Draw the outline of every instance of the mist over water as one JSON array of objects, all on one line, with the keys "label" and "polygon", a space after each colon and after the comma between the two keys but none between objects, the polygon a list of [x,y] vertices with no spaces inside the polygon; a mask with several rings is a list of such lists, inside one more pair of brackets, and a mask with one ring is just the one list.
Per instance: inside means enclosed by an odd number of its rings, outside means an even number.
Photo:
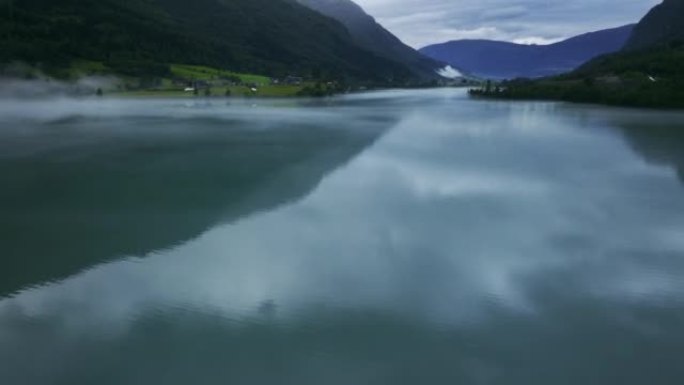
[{"label": "mist over water", "polygon": [[477,102],[458,90],[373,92],[318,101],[77,100],[7,101],[0,104],[0,230],[5,238],[0,244],[0,381],[11,384],[225,384],[421,384],[579,384],[675,384],[684,379],[677,357],[684,346],[684,180],[684,114],[547,103]]},{"label": "mist over water", "polygon": [[88,76],[82,77],[75,81],[68,82],[59,80],[43,75],[39,77],[28,79],[23,78],[19,73],[7,78],[0,73],[0,101],[4,102],[8,102],[12,100],[17,100],[53,99],[59,97],[92,97],[96,95],[98,89],[116,89],[117,85],[121,83],[121,80],[113,76]]}]

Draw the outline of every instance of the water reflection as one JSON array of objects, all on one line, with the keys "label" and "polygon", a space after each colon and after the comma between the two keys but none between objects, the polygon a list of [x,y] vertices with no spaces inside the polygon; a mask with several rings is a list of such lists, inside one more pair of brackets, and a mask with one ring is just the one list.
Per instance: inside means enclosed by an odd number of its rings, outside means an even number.
[{"label": "water reflection", "polygon": [[318,110],[308,115],[268,105],[245,114],[245,106],[200,105],[172,102],[156,102],[147,107],[123,101],[106,103],[63,101],[61,105],[30,105],[37,116],[30,114],[24,102],[4,114],[5,120],[0,123],[0,172],[3,188],[0,192],[0,231],[3,235],[0,296],[28,285],[56,279],[115,257],[140,255],[181,244],[199,235],[212,226],[295,200],[307,194],[328,173],[368,146],[393,123],[393,116],[359,116],[348,120],[344,130],[327,123],[343,117],[342,112]]},{"label": "water reflection", "polygon": [[645,158],[649,163],[664,165],[669,165],[675,169],[684,184],[684,123],[675,119],[659,118],[654,121],[646,122],[641,119],[629,121],[621,121],[619,125],[631,147]]},{"label": "water reflection", "polygon": [[[304,198],[215,226],[198,237],[177,246],[102,265],[59,282],[15,295],[0,302],[0,378],[20,383],[246,383],[250,384],[355,383],[594,384],[675,383],[684,378],[677,354],[684,345],[683,321],[684,267],[684,197],[680,183],[668,168],[647,163],[627,145],[618,130],[622,111],[537,103],[475,103],[464,100],[459,92],[433,91],[352,96],[321,108],[344,108],[346,120],[330,124],[351,127],[357,120],[351,112],[391,117],[395,123],[387,134],[348,163],[330,173]],[[670,117],[674,125],[684,120],[678,115]],[[277,195],[281,184],[266,189]],[[644,122],[658,115],[644,112]]]}]

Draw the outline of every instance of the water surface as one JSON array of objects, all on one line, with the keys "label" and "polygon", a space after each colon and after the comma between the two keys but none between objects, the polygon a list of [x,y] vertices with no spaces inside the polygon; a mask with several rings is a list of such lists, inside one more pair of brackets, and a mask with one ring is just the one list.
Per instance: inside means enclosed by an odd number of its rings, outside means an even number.
[{"label": "water surface", "polygon": [[472,102],[459,90],[377,92],[318,101],[170,101],[68,100],[0,102],[0,384],[680,384],[684,379],[684,296],[684,114],[547,103]]}]

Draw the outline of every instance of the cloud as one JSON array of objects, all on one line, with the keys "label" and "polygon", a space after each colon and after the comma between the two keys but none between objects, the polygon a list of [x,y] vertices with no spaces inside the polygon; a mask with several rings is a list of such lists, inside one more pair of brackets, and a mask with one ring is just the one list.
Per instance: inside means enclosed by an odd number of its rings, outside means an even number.
[{"label": "cloud", "polygon": [[451,79],[455,79],[460,77],[464,75],[450,65],[438,70],[437,73],[443,77]]},{"label": "cloud", "polygon": [[452,40],[468,38],[493,39],[523,43],[546,44],[583,33],[637,22],[651,8],[661,0],[464,0],[355,0],[382,24],[408,44],[418,48],[427,45]]}]

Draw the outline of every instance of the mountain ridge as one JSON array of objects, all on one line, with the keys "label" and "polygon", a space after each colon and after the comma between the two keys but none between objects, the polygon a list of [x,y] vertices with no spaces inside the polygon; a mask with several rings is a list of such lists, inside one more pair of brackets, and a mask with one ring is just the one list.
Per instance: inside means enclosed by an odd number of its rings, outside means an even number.
[{"label": "mountain ridge", "polygon": [[558,100],[571,102],[592,103],[636,107],[684,109],[684,42],[680,38],[680,33],[684,33],[684,25],[679,21],[684,20],[684,6],[671,0],[666,0],[648,12],[634,29],[629,41],[621,51],[597,57],[572,72],[553,77],[536,80],[519,79],[505,82],[494,86],[490,83],[480,90],[471,90],[471,95],[477,96],[506,99]]},{"label": "mountain ridge", "polygon": [[297,75],[315,77],[353,78],[381,82],[396,82],[413,76],[406,66],[381,57],[360,47],[342,24],[292,0],[197,0],[191,3],[183,0],[24,0],[8,3],[6,7],[0,7],[0,62],[24,61],[50,67],[64,66],[77,58],[105,62],[126,62],[122,67],[138,65],[145,67],[148,61],[157,64],[170,63],[198,64],[273,76]]},{"label": "mountain ridge", "polygon": [[624,26],[591,32],[572,37],[559,42],[547,45],[528,45],[480,39],[456,40],[424,47],[419,51],[435,59],[444,61],[470,74],[486,78],[501,79],[507,79],[521,77],[533,78],[556,75],[573,70],[589,60],[602,54],[618,51],[627,41],[635,25],[630,24]]},{"label": "mountain ridge", "polygon": [[343,24],[347,29],[356,43],[363,48],[379,56],[405,65],[417,75],[423,78],[439,78],[437,71],[444,68],[446,64],[428,57],[407,45],[381,25],[358,4],[350,0],[296,0],[300,3],[324,15],[332,18]]},{"label": "mountain ridge", "polygon": [[664,0],[662,3],[651,9],[635,28],[634,32],[625,47],[628,50],[635,50],[644,49],[655,45],[664,44],[677,40],[684,41],[684,0]]}]

